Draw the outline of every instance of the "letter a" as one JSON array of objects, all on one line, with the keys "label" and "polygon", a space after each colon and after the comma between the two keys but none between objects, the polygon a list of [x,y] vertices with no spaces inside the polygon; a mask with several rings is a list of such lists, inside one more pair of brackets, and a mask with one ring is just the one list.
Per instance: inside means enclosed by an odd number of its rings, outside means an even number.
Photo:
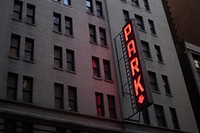
[{"label": "letter a", "polygon": [[135,75],[135,71],[138,72],[141,70],[138,68],[138,58],[136,57],[134,58],[130,61],[130,65],[132,73],[132,77],[133,76]]},{"label": "letter a", "polygon": [[132,31],[131,26],[129,23],[123,30],[125,38],[125,42],[126,41],[128,40],[128,36],[131,32]]},{"label": "letter a", "polygon": [[139,94],[138,89],[140,89],[141,93],[142,91],[143,93],[144,89],[142,86],[140,82],[141,75],[139,75],[137,81],[134,79],[134,85],[135,95],[138,96]]},{"label": "letter a", "polygon": [[[127,44],[127,48],[129,59],[131,56],[132,50],[134,54],[136,53],[135,44],[134,40],[132,40]],[[130,48],[130,46],[131,46],[131,47]]]}]

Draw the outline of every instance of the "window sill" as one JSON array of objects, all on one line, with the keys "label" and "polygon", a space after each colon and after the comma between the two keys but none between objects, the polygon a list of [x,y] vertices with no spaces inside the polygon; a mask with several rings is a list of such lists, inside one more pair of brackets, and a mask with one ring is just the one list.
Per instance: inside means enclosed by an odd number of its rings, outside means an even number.
[{"label": "window sill", "polygon": [[53,30],[53,32],[58,34],[62,35],[62,32],[61,31],[57,31]]},{"label": "window sill", "polygon": [[20,19],[12,18],[12,20],[19,22],[23,22],[22,19]]},{"label": "window sill", "polygon": [[147,33],[145,29],[144,30],[142,29],[137,28],[139,32],[140,31],[144,33]]},{"label": "window sill", "polygon": [[34,60],[32,61],[24,59],[23,61],[28,63],[35,64],[35,61]]},{"label": "window sill", "polygon": [[97,45],[99,44],[96,42],[88,41],[92,44]]},{"label": "window sill", "polygon": [[158,90],[152,90],[152,92],[157,94],[161,94],[162,93]]},{"label": "window sill", "polygon": [[61,2],[55,0],[51,0],[54,2],[58,4],[61,4]]},{"label": "window sill", "polygon": [[165,95],[169,97],[173,97],[173,95],[171,94],[165,93]]},{"label": "window sill", "polygon": [[106,79],[104,79],[104,81],[109,83],[113,83],[115,82],[111,79],[112,80]]},{"label": "window sill", "polygon": [[127,3],[127,1],[125,0],[121,0],[121,2]]},{"label": "window sill", "polygon": [[100,80],[102,81],[102,78],[100,77],[93,76],[93,79]]},{"label": "window sill", "polygon": [[76,72],[75,71],[67,70],[65,71],[72,74],[76,74]]},{"label": "window sill", "polygon": [[153,59],[152,58],[144,57],[144,59],[151,61],[153,61]]},{"label": "window sill", "polygon": [[160,64],[164,65],[166,64],[162,61],[163,62],[159,61],[157,62]]},{"label": "window sill", "polygon": [[141,9],[141,7],[137,5],[131,4],[133,6],[139,9]]},{"label": "window sill", "polygon": [[8,57],[12,59],[20,60],[20,58],[18,57],[14,57],[9,55]]},{"label": "window sill", "polygon": [[151,10],[145,9],[145,11],[151,13]]},{"label": "window sill", "polygon": [[28,25],[35,26],[36,26],[35,23],[24,22]]},{"label": "window sill", "polygon": [[95,16],[94,13],[86,11],[86,13],[90,15]]},{"label": "window sill", "polygon": [[74,36],[72,35],[64,34],[64,35],[69,37],[74,38]]},{"label": "window sill", "polygon": [[64,6],[72,9],[72,7],[73,6],[69,5],[63,3]]},{"label": "window sill", "polygon": [[97,15],[98,18],[105,19],[105,18],[106,17],[102,16]]},{"label": "window sill", "polygon": [[158,37],[157,34],[155,34],[151,33],[152,36],[157,37]]},{"label": "window sill", "polygon": [[100,44],[100,46],[105,48],[109,49],[108,45],[104,45]]},{"label": "window sill", "polygon": [[54,66],[53,65],[53,69],[61,71],[65,71],[64,70],[63,68],[58,68]]}]

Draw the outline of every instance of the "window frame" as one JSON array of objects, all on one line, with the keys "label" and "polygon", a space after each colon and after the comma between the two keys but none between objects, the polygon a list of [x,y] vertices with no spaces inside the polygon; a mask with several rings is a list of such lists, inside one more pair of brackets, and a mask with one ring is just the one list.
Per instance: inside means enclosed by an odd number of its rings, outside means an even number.
[{"label": "window frame", "polygon": [[[101,1],[96,1],[96,8],[97,16],[99,17],[103,17],[104,16],[103,13],[103,6]],[[98,7],[99,7],[99,8],[98,9]]]},{"label": "window frame", "polygon": [[[67,67],[67,71],[71,71],[75,72],[75,55],[73,50],[67,49],[66,48],[66,53]],[[68,60],[69,58],[68,59],[69,53],[71,57],[72,55],[72,60]],[[71,69],[68,68],[68,65],[72,66],[71,67]]]},{"label": "window frame", "polygon": [[[149,45],[149,43],[145,41],[141,40],[142,48],[144,57],[150,59],[152,59],[151,53]],[[145,48],[144,49],[144,47],[145,47]]]},{"label": "window frame", "polygon": [[148,109],[144,109],[142,112],[142,115],[144,124],[151,124],[150,117],[149,118],[149,113]]},{"label": "window frame", "polygon": [[[167,127],[167,124],[164,110],[163,106],[159,105],[154,105],[155,113],[157,124],[159,127]],[[162,124],[158,122],[162,121]]]},{"label": "window frame", "polygon": [[[27,8],[26,17],[26,22],[30,24],[35,24],[35,6],[30,4],[27,4]],[[28,10],[31,9],[33,13],[31,14],[28,13]],[[31,21],[32,22],[29,22],[29,18]]]},{"label": "window frame", "polygon": [[[56,109],[64,109],[64,85],[59,83],[54,83],[54,97],[55,103],[54,104]],[[57,93],[59,93],[55,91],[60,91],[61,95],[60,93],[60,96],[57,96]],[[58,104],[56,103],[59,102]],[[58,90],[59,89],[61,90]],[[61,106],[58,106],[59,105]]]},{"label": "window frame", "polygon": [[129,22],[130,18],[130,16],[128,11],[123,9],[123,12],[125,24]]},{"label": "window frame", "polygon": [[[23,90],[22,101],[28,103],[32,103],[32,99],[33,89],[33,78],[32,77],[24,76],[23,77]],[[24,82],[25,80],[29,80],[27,81],[30,82],[30,88],[29,89],[31,90],[27,90],[24,86],[25,85]],[[24,99],[25,94],[27,94],[27,92],[30,96],[28,100],[27,102],[25,98]]]},{"label": "window frame", "polygon": [[[93,77],[100,78],[101,78],[100,65],[99,58],[97,57],[92,56],[92,63],[93,73]],[[94,64],[98,67],[95,67],[93,63],[95,62],[97,64]],[[97,72],[97,76],[96,74]]]},{"label": "window frame", "polygon": [[[34,60],[34,39],[28,38],[27,37],[25,38],[24,60],[26,60],[26,61],[33,61]],[[29,49],[27,48],[27,45],[29,43],[31,44],[31,49]],[[29,57],[29,56],[27,56],[27,54],[29,55],[30,54],[30,58],[28,60],[27,57]],[[28,54],[28,53],[30,53]]]},{"label": "window frame", "polygon": [[149,80],[152,91],[160,92],[159,91],[158,84],[157,80],[156,73],[151,71],[148,71]]},{"label": "window frame", "polygon": [[156,54],[158,62],[163,63],[164,61],[162,55],[161,49],[160,46],[156,45],[154,45],[156,52]]},{"label": "window frame", "polygon": [[[62,59],[63,59],[62,54],[62,47],[54,46],[54,65],[55,68],[62,69],[63,68],[63,64]],[[56,57],[55,55],[56,55],[55,51],[56,53],[56,49],[59,53],[59,57]],[[55,61],[58,61],[59,62],[58,67],[55,65],[57,65]]]},{"label": "window frame", "polygon": [[165,94],[169,95],[173,95],[172,94],[169,83],[168,78],[166,75],[162,75],[163,84],[165,89]]},{"label": "window frame", "polygon": [[[95,95],[96,102],[97,116],[102,117],[106,116],[105,115],[104,104],[103,94],[101,93],[96,92]],[[98,103],[99,101],[98,100],[98,96],[100,99],[100,103]],[[102,112],[99,112],[99,108],[101,111]]]},{"label": "window frame", "polygon": [[[17,96],[18,86],[18,74],[8,72],[7,79],[7,85],[6,94],[6,98],[12,100],[17,100]],[[12,79],[13,77],[14,79],[14,86],[9,85],[9,82],[11,82],[12,84],[13,81],[9,81],[10,78]],[[10,96],[10,92],[13,91],[12,93],[14,94],[12,98]]]},{"label": "window frame", "polygon": [[145,27],[143,17],[136,14],[135,13],[135,17],[138,29],[139,30],[145,31]]},{"label": "window frame", "polygon": [[148,19],[149,25],[150,30],[152,35],[156,35],[156,31],[155,26],[153,20]]},{"label": "window frame", "polygon": [[[64,5],[71,6],[71,0],[64,0],[63,3]],[[66,2],[67,2],[67,3],[66,4]]]},{"label": "window frame", "polygon": [[[99,27],[100,39],[100,45],[108,47],[106,46],[108,46],[107,42],[106,29]],[[103,41],[103,45],[102,43]]]},{"label": "window frame", "polygon": [[[73,21],[71,17],[65,16],[65,30],[65,34],[68,35],[73,36]],[[66,24],[67,23],[69,23],[69,25]],[[69,31],[69,33],[67,32],[66,31]]]},{"label": "window frame", "polygon": [[175,108],[169,107],[170,112],[171,116],[171,118],[173,125],[174,129],[180,129],[180,125],[178,119],[177,113]]},{"label": "window frame", "polygon": [[131,0],[133,6],[140,7],[140,5],[139,0]]},{"label": "window frame", "polygon": [[[110,118],[116,119],[117,118],[116,111],[115,97],[116,96],[107,95],[108,104],[109,114]],[[110,102],[111,99],[112,102]]]},{"label": "window frame", "polygon": [[89,24],[89,30],[90,42],[93,43],[97,43],[97,40],[96,29],[95,25]]},{"label": "window frame", "polygon": [[150,11],[151,10],[150,7],[148,0],[143,0],[144,2],[145,10]]},{"label": "window frame", "polygon": [[[12,32],[11,36],[10,49],[10,51],[9,56],[15,58],[19,58],[20,49],[20,45],[21,37],[20,35],[14,34]],[[13,44],[14,42],[13,38],[14,39],[17,39],[17,44]],[[16,51],[16,56],[12,56],[14,55],[10,53],[14,52],[13,51],[13,49],[15,53]],[[15,46],[16,45],[18,46]]]},{"label": "window frame", "polygon": [[[104,73],[105,78],[106,80],[110,80],[111,82],[112,78],[111,68],[110,61],[109,60],[103,59]],[[106,65],[107,65],[107,66],[106,67]],[[108,67],[108,68],[107,69],[107,67]]]},{"label": "window frame", "polygon": [[[22,20],[22,12],[23,8],[22,10],[23,6],[23,2],[18,0],[15,0],[14,3],[13,11],[13,15],[14,19],[21,20]],[[19,8],[19,12],[16,8],[17,4],[18,5],[20,9]],[[18,17],[16,17],[17,14]]]},{"label": "window frame", "polygon": [[[86,0],[86,12],[89,13],[93,14],[94,13],[93,8],[93,4],[92,0]],[[88,6],[88,4],[89,4],[89,5]]]},{"label": "window frame", "polygon": [[[68,86],[68,110],[71,111],[77,112],[78,111],[77,102],[77,88],[76,87]],[[74,95],[73,96],[73,100],[70,95],[70,90],[72,90]],[[71,104],[69,103],[72,103],[74,107],[74,108],[73,110],[70,106]]]},{"label": "window frame", "polygon": [[[61,28],[61,14],[60,14],[53,12],[53,24],[54,28],[53,26],[53,31],[57,32],[61,32],[62,31]],[[56,17],[58,20],[58,22],[56,22]]]}]

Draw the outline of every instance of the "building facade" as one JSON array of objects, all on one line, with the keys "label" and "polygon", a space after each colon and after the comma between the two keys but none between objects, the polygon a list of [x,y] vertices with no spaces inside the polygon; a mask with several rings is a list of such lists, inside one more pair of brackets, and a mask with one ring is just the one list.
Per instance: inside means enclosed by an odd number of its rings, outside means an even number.
[{"label": "building facade", "polygon": [[[141,132],[154,133],[165,132],[163,133],[185,132],[198,133],[198,131],[182,74],[162,4],[160,0],[152,1],[145,1],[88,0],[13,0],[9,1],[5,0],[0,0],[0,15],[2,16],[0,20],[0,83],[1,88],[0,99],[0,132],[5,133],[107,133]],[[146,110],[127,119],[132,112],[130,105],[130,99],[124,96],[121,88],[120,73],[123,69],[118,68],[115,50],[116,44],[120,45],[119,41],[114,42],[115,38],[125,23],[130,18],[136,18],[139,35],[143,45],[146,67],[148,71],[154,104]],[[126,75],[121,75],[124,80]]]}]

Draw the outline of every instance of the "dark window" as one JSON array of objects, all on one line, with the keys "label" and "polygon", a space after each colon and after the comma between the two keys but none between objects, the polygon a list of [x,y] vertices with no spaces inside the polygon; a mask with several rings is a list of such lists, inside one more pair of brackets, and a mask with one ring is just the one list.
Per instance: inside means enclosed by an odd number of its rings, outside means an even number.
[{"label": "dark window", "polygon": [[193,55],[194,65],[197,71],[197,73],[199,76],[200,78],[200,57],[196,55]]},{"label": "dark window", "polygon": [[32,133],[32,124],[30,123],[22,122],[22,133]]},{"label": "dark window", "polygon": [[149,22],[150,29],[151,33],[155,35],[156,34],[155,25],[154,27],[154,22],[152,20],[148,20]]},{"label": "dark window", "polygon": [[67,49],[66,51],[67,59],[66,57],[67,61],[67,70],[71,71],[75,71],[75,64],[74,51]]},{"label": "dark window", "polygon": [[62,68],[62,48],[60,47],[54,46],[54,67],[58,68]]},{"label": "dark window", "polygon": [[87,12],[92,13],[93,13],[93,9],[92,0],[86,0],[86,6]]},{"label": "dark window", "polygon": [[180,128],[177,115],[175,108],[171,108],[170,106],[169,110],[170,109],[171,116],[174,128],[175,129],[180,129]]},{"label": "dark window", "polygon": [[127,10],[123,10],[123,12],[125,24],[129,21],[130,17],[129,16],[129,12]]},{"label": "dark window", "polygon": [[103,94],[101,93],[96,93],[96,103],[97,111],[97,115],[100,116],[104,117],[104,107],[103,98]]},{"label": "dark window", "polygon": [[164,111],[163,107],[159,105],[156,105],[154,106],[155,110],[156,118],[158,126],[166,127],[167,126],[166,123]]},{"label": "dark window", "polygon": [[77,111],[77,89],[74,87],[69,86],[68,89],[68,100],[69,108],[68,106],[69,111]]},{"label": "dark window", "polygon": [[66,130],[63,128],[56,128],[56,133],[66,133]]},{"label": "dark window", "polygon": [[13,16],[15,19],[21,20],[22,18],[22,9],[23,3],[21,1],[17,0],[15,0],[14,3]]},{"label": "dark window", "polygon": [[10,53],[10,56],[13,57],[19,57],[20,42],[20,36],[15,34],[12,34],[11,37]]},{"label": "dark window", "polygon": [[102,28],[99,28],[100,33],[100,37],[101,45],[106,46],[107,46],[106,32],[106,30]]},{"label": "dark window", "polygon": [[16,129],[16,121],[12,120],[5,120],[5,133],[15,133]]},{"label": "dark window", "polygon": [[90,42],[92,42],[96,43],[97,42],[96,35],[96,29],[94,25],[89,24],[89,28],[90,38]]},{"label": "dark window", "polygon": [[149,3],[148,0],[143,0],[144,2],[145,9],[149,11],[150,9]]},{"label": "dark window", "polygon": [[97,16],[103,17],[103,13],[102,2],[98,1],[96,1],[96,6],[97,10],[96,8],[97,12]]},{"label": "dark window", "polygon": [[63,101],[63,86],[64,85],[60,84],[55,83],[54,85],[55,89],[54,87],[55,91],[55,108],[59,109],[63,109],[64,108],[63,104],[64,106]]},{"label": "dark window", "polygon": [[18,75],[17,74],[9,73],[8,72],[7,83],[7,90],[6,97],[9,99],[16,100],[17,96],[17,92],[18,80]]},{"label": "dark window", "polygon": [[155,48],[158,62],[163,62],[163,60],[160,47],[156,45],[155,44]]},{"label": "dark window", "polygon": [[29,38],[25,38],[25,55],[24,56],[25,60],[29,61],[33,61],[34,46],[34,40]]},{"label": "dark window", "polygon": [[131,0],[133,5],[135,6],[139,6],[139,1],[137,0]]},{"label": "dark window", "polygon": [[34,24],[35,22],[35,6],[30,4],[27,4],[27,8],[26,21],[27,22],[31,24]]},{"label": "dark window", "polygon": [[151,89],[155,91],[159,91],[158,88],[156,76],[157,75],[153,72],[148,71],[149,78],[151,87]]},{"label": "dark window", "polygon": [[166,94],[170,94],[171,96],[171,92],[170,88],[167,76],[163,75],[162,74],[163,85],[164,83],[165,92]]},{"label": "dark window", "polygon": [[142,45],[142,46],[144,57],[149,58],[151,58],[150,48],[149,47],[149,43],[144,41],[141,41]]},{"label": "dark window", "polygon": [[29,77],[24,76],[23,79],[23,97],[22,95],[23,102],[32,103],[32,93],[33,83],[33,79]]},{"label": "dark window", "polygon": [[71,5],[71,0],[64,0],[64,4],[67,5]]},{"label": "dark window", "polygon": [[143,19],[141,16],[137,15],[135,15],[135,18],[137,23],[138,29],[143,30],[145,30]]},{"label": "dark window", "polygon": [[99,58],[95,57],[92,57],[92,62],[93,72],[93,76],[96,77],[100,77],[100,69]]},{"label": "dark window", "polygon": [[105,79],[110,80],[112,80],[111,71],[110,65],[110,61],[106,60],[103,60],[104,69]]},{"label": "dark window", "polygon": [[54,31],[61,32],[61,15],[56,13],[53,13],[53,19]]},{"label": "dark window", "polygon": [[73,31],[72,18],[68,17],[65,17],[65,34],[69,35],[73,35]]},{"label": "dark window", "polygon": [[110,118],[114,118],[115,119],[116,118],[116,114],[115,101],[115,97],[113,96],[108,95],[107,97],[108,101],[109,112]]},{"label": "dark window", "polygon": [[149,113],[147,109],[145,109],[142,111],[142,115],[144,124],[152,124],[150,122]]}]

